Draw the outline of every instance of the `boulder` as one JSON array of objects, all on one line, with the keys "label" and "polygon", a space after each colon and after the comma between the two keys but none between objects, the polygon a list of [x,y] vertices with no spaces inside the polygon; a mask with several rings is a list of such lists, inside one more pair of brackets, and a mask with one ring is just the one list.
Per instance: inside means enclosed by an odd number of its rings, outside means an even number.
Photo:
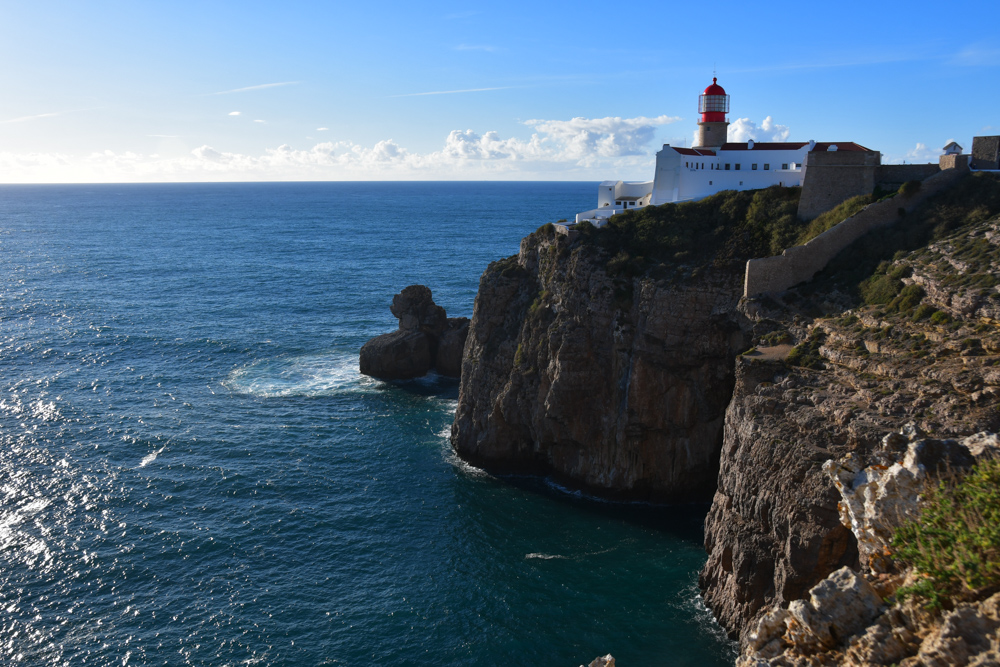
[{"label": "boulder", "polygon": [[391,333],[381,335],[369,340],[360,350],[360,373],[383,379],[406,379],[424,376],[432,367],[431,344],[429,336],[419,330],[413,331],[398,330]]},{"label": "boulder", "polygon": [[422,285],[412,285],[405,288],[393,298],[390,310],[399,320],[399,327],[397,331],[375,337],[367,342],[360,351],[360,373],[386,380],[408,379],[422,376],[433,369],[445,376],[460,377],[463,351],[469,328],[469,318],[448,318],[445,309],[435,304],[430,289]]},{"label": "boulder", "polygon": [[398,294],[394,296],[390,309],[393,315],[399,319],[399,329],[406,331],[419,331],[436,338],[447,328],[448,320],[445,309],[435,304],[432,298],[432,292],[428,287],[421,285],[412,285],[405,288]]}]

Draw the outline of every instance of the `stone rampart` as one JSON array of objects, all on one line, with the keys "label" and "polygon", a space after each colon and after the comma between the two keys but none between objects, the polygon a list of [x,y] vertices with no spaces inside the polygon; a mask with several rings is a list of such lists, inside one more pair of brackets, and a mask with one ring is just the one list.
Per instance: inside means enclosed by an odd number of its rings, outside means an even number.
[{"label": "stone rampart", "polygon": [[898,195],[890,199],[872,204],[801,246],[795,246],[787,249],[779,256],[748,260],[746,267],[743,297],[753,297],[768,293],[779,293],[808,280],[825,267],[828,262],[842,250],[868,232],[898,220],[900,208],[909,212],[930,196],[950,186],[967,173],[967,169],[946,169],[925,180],[918,191],[908,196]]},{"label": "stone rampart", "polygon": [[926,164],[903,164],[881,165],[876,169],[875,184],[887,190],[896,188],[908,181],[923,181],[941,171],[942,167],[938,164],[930,163]]},{"label": "stone rampart", "polygon": [[995,170],[1000,169],[1000,136],[985,136],[981,137],[973,137],[971,168],[976,169]]},{"label": "stone rampart", "polygon": [[802,192],[799,203],[798,215],[801,219],[809,220],[854,196],[872,193],[876,180],[876,171],[879,167],[880,155],[877,151],[810,151],[806,156],[803,175]]}]

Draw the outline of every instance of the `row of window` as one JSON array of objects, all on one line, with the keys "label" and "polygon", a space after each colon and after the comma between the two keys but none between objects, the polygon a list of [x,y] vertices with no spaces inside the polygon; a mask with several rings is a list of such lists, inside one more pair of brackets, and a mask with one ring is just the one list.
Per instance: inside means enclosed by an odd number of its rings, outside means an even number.
[{"label": "row of window", "polygon": [[[690,162],[686,162],[684,167],[696,169],[704,169],[704,163]],[[789,170],[789,164],[784,162],[781,166],[782,170]],[[763,163],[763,170],[770,170],[770,163]],[[741,163],[735,163],[734,166],[736,171],[741,170]],[[731,170],[731,163],[725,163],[724,170]],[[751,167],[752,170],[758,170],[758,163],[753,163]],[[719,165],[711,164],[710,169],[720,169]],[[797,169],[796,163],[791,163],[791,169]]]}]

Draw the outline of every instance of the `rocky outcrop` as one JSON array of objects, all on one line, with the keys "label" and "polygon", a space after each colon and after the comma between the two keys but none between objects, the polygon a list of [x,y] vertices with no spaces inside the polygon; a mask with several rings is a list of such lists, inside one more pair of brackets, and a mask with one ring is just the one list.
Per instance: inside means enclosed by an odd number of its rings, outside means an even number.
[{"label": "rocky outcrop", "polygon": [[936,612],[926,609],[919,601],[912,599],[884,605],[882,596],[895,590],[900,583],[912,583],[912,579],[901,578],[878,591],[863,577],[846,567],[830,575],[810,591],[808,600],[796,601],[786,609],[775,609],[761,619],[750,636],[745,650],[736,667],[867,667],[873,665],[898,665],[902,667],[961,667],[967,665],[1000,665],[1000,593],[979,601],[957,603],[953,609]]},{"label": "rocky outcrop", "polygon": [[469,318],[448,318],[444,309],[433,302],[431,289],[421,285],[411,285],[393,298],[390,310],[399,320],[399,330],[378,336],[368,341],[360,351],[360,373],[383,379],[407,379],[423,376],[433,369],[445,376],[459,377],[461,356],[468,330]]},{"label": "rocky outcrop", "polygon": [[[762,615],[800,599],[825,576],[844,566],[874,574],[883,569],[884,548],[895,526],[886,517],[914,511],[902,494],[922,487],[925,469],[943,456],[956,468],[969,463],[948,441],[982,431],[995,431],[998,425],[996,390],[1000,332],[976,323],[955,322],[947,327],[869,308],[831,318],[807,319],[776,303],[769,308],[759,301],[742,306],[754,330],[755,343],[766,332],[781,330],[815,350],[814,369],[743,356],[737,361],[735,390],[727,413],[717,493],[706,521],[706,547],[710,555],[700,577],[705,599],[723,626],[745,644]],[[978,449],[992,451],[991,438],[979,435]]]},{"label": "rocky outcrop", "polygon": [[609,273],[608,258],[599,248],[541,230],[523,240],[518,256],[491,264],[481,278],[465,352],[459,403],[452,431],[452,446],[462,458],[490,470],[528,472],[555,476],[574,485],[617,497],[671,499],[709,498],[714,485],[725,408],[731,394],[733,357],[743,346],[742,332],[727,318],[741,295],[741,263],[706,269],[699,277],[669,282]]}]

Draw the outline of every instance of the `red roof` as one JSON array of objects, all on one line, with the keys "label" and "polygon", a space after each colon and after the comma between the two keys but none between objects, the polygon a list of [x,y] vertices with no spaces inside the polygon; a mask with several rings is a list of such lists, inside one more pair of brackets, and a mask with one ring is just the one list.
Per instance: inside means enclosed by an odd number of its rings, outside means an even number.
[{"label": "red roof", "polygon": [[713,83],[703,91],[705,95],[727,95],[724,89],[716,83],[717,81],[717,77],[713,77]]},{"label": "red roof", "polygon": [[[808,142],[754,142],[753,151],[765,150],[799,150],[804,147],[808,146]],[[853,142],[817,142],[811,151],[827,151],[831,145],[836,145],[838,151],[852,151],[857,152],[862,151],[867,152],[871,150]],[[726,143],[720,150],[730,151],[750,150],[747,143]]]},{"label": "red roof", "polygon": [[[808,145],[808,142],[754,142],[753,151],[763,150],[798,150]],[[722,146],[721,150],[729,151],[748,150],[748,144],[744,142],[740,143],[727,143]]]},{"label": "red roof", "polygon": [[831,145],[836,145],[838,151],[856,151],[871,152],[871,150],[853,142],[817,142],[812,151],[827,151]]},{"label": "red roof", "polygon": [[716,154],[714,151],[702,149],[683,148],[677,147],[671,147],[677,152],[683,155],[694,156],[715,156]]}]

